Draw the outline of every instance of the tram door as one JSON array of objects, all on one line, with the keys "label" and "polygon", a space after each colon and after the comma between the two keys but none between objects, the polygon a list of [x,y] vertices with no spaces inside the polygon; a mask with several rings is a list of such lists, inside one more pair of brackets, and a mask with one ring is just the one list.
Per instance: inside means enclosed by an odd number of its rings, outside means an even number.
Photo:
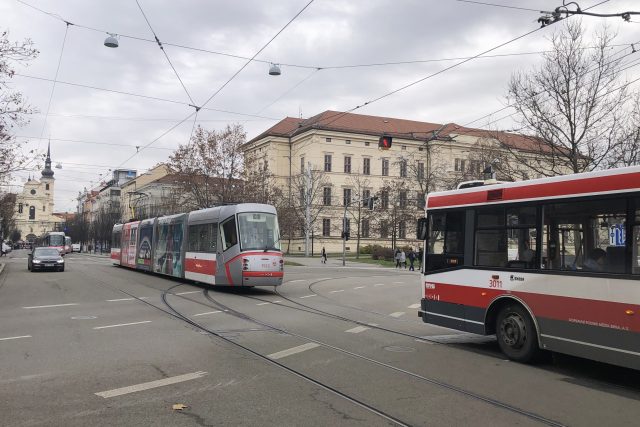
[{"label": "tram door", "polygon": [[238,237],[235,214],[220,221],[219,231],[218,260],[216,275],[216,284],[239,285],[242,283],[241,276],[241,260],[239,256],[239,250]]}]

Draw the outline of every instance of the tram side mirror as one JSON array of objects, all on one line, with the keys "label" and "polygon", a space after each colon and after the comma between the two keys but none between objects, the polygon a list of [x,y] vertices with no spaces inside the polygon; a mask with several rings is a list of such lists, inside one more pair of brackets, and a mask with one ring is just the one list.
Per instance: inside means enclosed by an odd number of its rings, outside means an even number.
[{"label": "tram side mirror", "polygon": [[548,256],[549,260],[552,260],[556,258],[557,254],[557,244],[555,240],[549,240],[548,245]]},{"label": "tram side mirror", "polygon": [[426,218],[420,218],[417,223],[417,239],[420,240],[426,240],[427,237],[428,223]]}]

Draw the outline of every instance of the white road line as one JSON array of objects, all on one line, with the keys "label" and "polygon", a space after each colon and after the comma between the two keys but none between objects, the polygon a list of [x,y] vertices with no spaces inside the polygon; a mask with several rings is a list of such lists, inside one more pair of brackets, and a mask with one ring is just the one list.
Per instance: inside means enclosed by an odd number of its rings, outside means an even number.
[{"label": "white road line", "polygon": [[319,347],[319,344],[313,343],[307,343],[302,345],[285,350],[268,355],[266,356],[275,360],[283,358],[288,356],[306,351],[314,348]]},{"label": "white road line", "polygon": [[152,321],[143,321],[139,322],[136,322],[120,324],[110,325],[95,327],[92,329],[96,330],[124,326],[136,325],[141,324],[149,323]]},{"label": "white road line", "polygon": [[[216,311],[205,312],[196,314],[192,315],[194,316],[200,316],[212,314],[221,313],[224,311],[220,311],[218,310]],[[227,311],[226,309],[225,311]]]},{"label": "white road line", "polygon": [[400,281],[396,281],[392,283],[396,284],[403,284],[406,282]]},{"label": "white road line", "polygon": [[344,292],[344,290],[333,290],[335,291],[330,291],[330,293],[335,293]]},{"label": "white road line", "polygon": [[303,282],[307,280],[304,279],[295,279],[297,280],[292,280],[286,283],[290,283]]},{"label": "white road line", "polygon": [[188,292],[183,292],[177,293],[174,295],[182,295],[198,293],[203,292],[201,291],[186,291]]},{"label": "white road line", "polygon": [[192,373],[176,376],[130,386],[96,393],[95,395],[105,398],[109,398],[132,393],[142,391],[186,381],[200,378],[208,374],[206,372],[200,371]]},{"label": "white road line", "polygon": [[327,277],[323,278],[315,279],[318,281],[325,280],[329,280],[333,278],[330,277]]},{"label": "white road line", "polygon": [[127,301],[140,300],[144,300],[150,298],[148,297],[139,297],[137,298],[125,298],[106,300],[108,302],[114,302]]},{"label": "white road line", "polygon": [[362,326],[358,326],[351,329],[345,331],[345,332],[350,333],[354,333],[354,334],[362,332],[366,330],[369,330],[370,328]]},{"label": "white road line", "polygon": [[0,341],[9,340],[19,339],[24,338],[29,338],[33,336],[29,335],[26,335],[24,336],[16,336],[12,337],[0,338]]},{"label": "white road line", "polygon": [[383,283],[377,283],[379,284],[374,284],[374,287],[385,286],[385,284]]},{"label": "white road line", "polygon": [[77,303],[68,303],[66,304],[46,305],[41,306],[37,306],[21,307],[24,309],[29,309],[48,308],[58,307],[69,306],[73,306],[80,305]]},{"label": "white road line", "polygon": [[272,303],[270,302],[265,302],[256,304],[258,306],[267,305]]},{"label": "white road line", "polygon": [[360,286],[353,288],[354,290],[361,289],[365,288],[367,286]]},{"label": "white road line", "polygon": [[414,304],[411,305],[407,307],[410,309],[415,309],[420,308],[420,304],[418,303]]},{"label": "white road line", "polygon": [[283,302],[280,300],[275,300],[277,301],[273,301],[273,304],[279,303]]},{"label": "white road line", "polygon": [[312,294],[310,295],[302,296],[300,297],[301,299],[306,298],[317,296],[316,294]]},{"label": "white road line", "polygon": [[394,312],[393,314],[392,312],[389,316],[393,317],[398,318],[406,314],[404,313],[406,312]]}]

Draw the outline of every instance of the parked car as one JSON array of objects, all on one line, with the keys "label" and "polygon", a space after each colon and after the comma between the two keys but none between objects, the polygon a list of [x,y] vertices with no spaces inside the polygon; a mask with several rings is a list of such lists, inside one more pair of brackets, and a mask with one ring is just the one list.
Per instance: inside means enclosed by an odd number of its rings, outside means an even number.
[{"label": "parked car", "polygon": [[37,247],[28,255],[28,270],[32,271],[49,269],[53,270],[64,271],[65,265],[65,261],[56,248],[44,247]]},{"label": "parked car", "polygon": [[79,243],[73,243],[72,246],[72,252],[81,252],[81,244]]}]

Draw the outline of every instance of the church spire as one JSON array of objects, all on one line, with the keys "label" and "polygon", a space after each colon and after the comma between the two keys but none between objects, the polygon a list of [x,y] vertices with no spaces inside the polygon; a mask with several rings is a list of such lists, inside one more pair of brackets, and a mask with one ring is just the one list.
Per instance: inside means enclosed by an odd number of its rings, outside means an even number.
[{"label": "church spire", "polygon": [[42,177],[45,178],[53,178],[54,173],[52,169],[51,168],[50,147],[50,140],[49,142],[47,152],[47,156],[45,162],[45,167],[42,172]]}]

